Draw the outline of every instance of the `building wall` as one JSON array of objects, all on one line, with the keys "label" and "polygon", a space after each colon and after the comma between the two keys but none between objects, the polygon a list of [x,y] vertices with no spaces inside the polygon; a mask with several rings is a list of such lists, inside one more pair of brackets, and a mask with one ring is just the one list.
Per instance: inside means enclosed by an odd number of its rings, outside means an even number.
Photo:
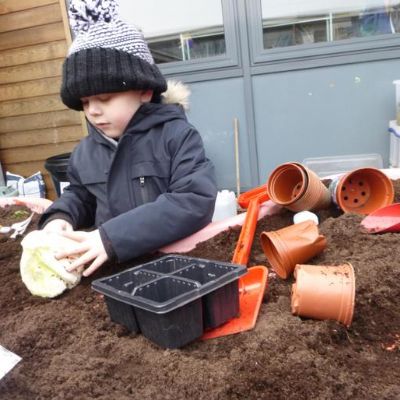
[{"label": "building wall", "polygon": [[0,5],[0,159],[3,169],[26,177],[38,171],[43,173],[49,198],[55,199],[55,192],[48,173],[44,167],[44,162],[48,157],[70,151],[84,134],[80,114],[65,107],[58,96],[61,80],[62,63],[67,51],[69,32],[64,26],[65,14],[64,2],[57,0],[1,0]]},{"label": "building wall", "polygon": [[[249,140],[246,119],[246,113],[243,78],[222,79],[209,82],[191,83],[190,109],[188,113],[189,120],[199,131],[203,140],[207,155],[213,162],[216,167],[217,183],[220,188],[236,189],[238,179],[242,187],[251,187],[251,175],[249,159]],[[240,157],[236,158],[235,137],[235,118],[238,122],[237,126],[238,138],[237,151]],[[239,177],[236,176],[236,162],[240,163]]]},{"label": "building wall", "polygon": [[[389,121],[396,118],[395,89],[392,80],[400,78],[400,60],[386,60],[371,62],[256,75],[250,76],[251,96],[246,97],[245,90],[247,83],[243,77],[190,83],[191,93],[191,105],[188,118],[198,129],[202,136],[208,156],[216,166],[218,188],[236,189],[233,119],[239,118],[239,144],[240,182],[243,190],[264,183],[273,169],[283,162],[301,162],[307,158],[350,155],[380,154],[385,168],[389,166],[389,147],[390,137],[388,131]],[[253,109],[246,113],[246,98]],[[250,142],[254,140],[256,152],[251,152]],[[256,172],[252,180],[251,165],[255,165]],[[254,121],[254,131],[250,130]]]},{"label": "building wall", "polygon": [[396,114],[395,99],[395,88],[392,81],[400,77],[400,60],[386,60],[365,63],[341,65],[337,66],[253,76],[257,153],[260,182],[265,181],[274,167],[289,160],[301,162],[307,158],[350,155],[378,154],[383,158],[384,167],[388,167],[390,138],[388,131],[389,121],[395,119]]},{"label": "building wall", "polygon": [[[190,65],[191,71],[179,70],[179,65],[174,69],[165,64],[161,64],[162,71],[169,77],[185,81],[190,87],[192,94],[189,118],[199,130],[203,138],[207,153],[216,166],[217,182],[220,189],[235,189],[235,177],[233,141],[233,118],[239,118],[239,149],[241,190],[245,191],[266,181],[272,170],[279,164],[292,161],[301,162],[307,158],[355,155],[354,160],[359,159],[368,154],[374,153],[382,156],[384,168],[389,166],[389,121],[396,119],[395,88],[392,81],[400,78],[400,29],[394,34],[296,46],[268,49],[263,49],[262,38],[260,0],[225,0],[224,6],[232,7],[234,18],[228,12],[224,22],[226,42],[232,37],[237,51],[225,57],[233,62],[223,69],[210,58],[208,63]],[[229,35],[231,24],[235,33]]]}]

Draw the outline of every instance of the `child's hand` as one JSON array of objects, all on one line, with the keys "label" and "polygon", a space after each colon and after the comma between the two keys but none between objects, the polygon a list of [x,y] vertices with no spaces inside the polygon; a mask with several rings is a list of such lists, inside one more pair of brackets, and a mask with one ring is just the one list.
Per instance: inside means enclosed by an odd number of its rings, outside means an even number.
[{"label": "child's hand", "polygon": [[73,227],[70,223],[63,219],[54,219],[44,226],[43,231],[48,232],[54,232],[58,233],[67,232],[71,232],[73,231]]},{"label": "child's hand", "polygon": [[58,253],[56,256],[57,259],[78,255],[77,259],[73,261],[68,269],[69,272],[78,269],[91,262],[90,266],[83,272],[83,276],[88,276],[100,267],[108,258],[98,230],[89,232],[79,231],[72,231],[70,232],[66,231],[62,232],[62,235],[76,241],[77,243],[76,247],[67,251]]}]

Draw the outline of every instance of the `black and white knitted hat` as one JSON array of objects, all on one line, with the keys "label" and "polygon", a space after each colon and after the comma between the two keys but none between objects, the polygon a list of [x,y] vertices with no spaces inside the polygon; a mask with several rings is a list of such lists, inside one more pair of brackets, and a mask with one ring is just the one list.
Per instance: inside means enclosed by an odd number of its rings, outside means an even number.
[{"label": "black and white knitted hat", "polygon": [[119,19],[115,0],[70,0],[69,15],[71,27],[76,35],[63,66],[63,79],[61,89],[61,97],[64,104],[70,108],[77,110],[82,110],[81,98],[98,94],[131,90],[150,89],[154,91],[154,100],[168,88],[165,80],[155,63],[142,34],[137,28]]}]

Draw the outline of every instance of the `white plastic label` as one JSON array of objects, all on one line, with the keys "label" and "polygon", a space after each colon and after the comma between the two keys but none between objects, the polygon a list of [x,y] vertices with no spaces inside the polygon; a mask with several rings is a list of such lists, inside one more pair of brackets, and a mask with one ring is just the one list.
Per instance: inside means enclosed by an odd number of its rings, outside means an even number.
[{"label": "white plastic label", "polygon": [[237,214],[237,205],[236,198],[234,192],[226,190],[222,190],[217,193],[217,195],[214,212],[212,219],[212,222],[216,222],[233,216]]},{"label": "white plastic label", "polygon": [[22,359],[19,356],[0,345],[0,379],[1,379]]},{"label": "white plastic label", "polygon": [[65,188],[70,185],[70,182],[60,182],[60,191],[61,195],[63,193]]}]

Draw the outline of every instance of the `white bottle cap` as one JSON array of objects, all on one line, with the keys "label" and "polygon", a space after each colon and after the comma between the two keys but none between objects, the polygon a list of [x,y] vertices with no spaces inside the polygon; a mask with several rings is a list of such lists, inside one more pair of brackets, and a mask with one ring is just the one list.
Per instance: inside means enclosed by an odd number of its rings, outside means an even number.
[{"label": "white bottle cap", "polygon": [[309,211],[302,211],[297,213],[293,216],[293,220],[294,224],[300,223],[305,221],[309,220],[313,221],[317,226],[319,222],[318,217],[317,215]]}]

